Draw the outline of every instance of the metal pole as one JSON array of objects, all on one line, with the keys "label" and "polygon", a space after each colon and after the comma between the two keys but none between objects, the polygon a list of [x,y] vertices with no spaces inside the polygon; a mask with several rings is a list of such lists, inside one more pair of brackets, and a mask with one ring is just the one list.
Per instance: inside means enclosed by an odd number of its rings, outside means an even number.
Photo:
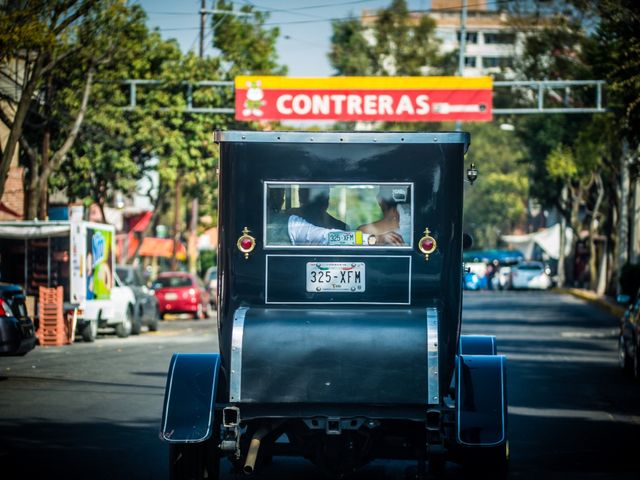
[{"label": "metal pole", "polygon": [[[464,74],[465,60],[466,38],[466,29],[467,7],[467,0],[463,0],[462,5],[460,21],[459,53],[459,62],[458,75],[462,77]],[[456,131],[461,131],[462,127],[462,122],[458,120],[455,124]]]},{"label": "metal pole", "polygon": [[206,0],[201,0],[200,19],[199,45],[199,57],[202,58],[204,57],[204,40],[206,24]]}]

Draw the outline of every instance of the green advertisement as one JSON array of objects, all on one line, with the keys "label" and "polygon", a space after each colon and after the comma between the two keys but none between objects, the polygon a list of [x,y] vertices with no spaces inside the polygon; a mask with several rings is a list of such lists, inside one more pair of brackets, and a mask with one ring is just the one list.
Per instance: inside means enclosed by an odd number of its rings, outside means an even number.
[{"label": "green advertisement", "polygon": [[87,252],[86,258],[87,280],[87,285],[86,300],[109,300],[113,284],[112,263],[112,253],[111,249],[112,243],[112,231],[98,228],[87,228],[87,236],[86,240]]}]

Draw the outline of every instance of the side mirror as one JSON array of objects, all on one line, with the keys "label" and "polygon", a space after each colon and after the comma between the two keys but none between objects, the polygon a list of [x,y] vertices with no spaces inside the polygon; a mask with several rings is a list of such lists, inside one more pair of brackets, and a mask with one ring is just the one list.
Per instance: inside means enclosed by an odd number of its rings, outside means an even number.
[{"label": "side mirror", "polygon": [[617,303],[622,304],[629,304],[631,301],[631,299],[629,295],[619,294],[616,298]]},{"label": "side mirror", "polygon": [[473,239],[471,235],[467,233],[463,233],[463,250],[467,250],[473,246]]}]

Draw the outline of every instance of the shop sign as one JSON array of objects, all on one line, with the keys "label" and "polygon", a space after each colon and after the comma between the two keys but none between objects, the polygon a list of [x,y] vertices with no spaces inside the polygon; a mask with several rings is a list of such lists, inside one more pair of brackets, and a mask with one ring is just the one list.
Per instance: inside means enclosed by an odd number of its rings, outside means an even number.
[{"label": "shop sign", "polygon": [[240,76],[235,78],[235,105],[236,119],[245,121],[268,120],[314,120],[359,121],[428,122],[453,121],[490,121],[492,117],[492,77],[337,77],[315,78],[268,76]]}]

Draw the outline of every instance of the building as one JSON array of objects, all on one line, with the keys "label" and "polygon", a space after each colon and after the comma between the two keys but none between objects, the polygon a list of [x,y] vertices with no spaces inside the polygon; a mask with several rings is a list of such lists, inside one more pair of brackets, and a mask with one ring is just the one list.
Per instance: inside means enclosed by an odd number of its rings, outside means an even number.
[{"label": "building", "polygon": [[[522,52],[525,34],[522,30],[516,31],[507,13],[503,11],[489,10],[487,0],[469,0],[465,25],[465,61],[464,76],[477,76],[502,74],[507,78],[511,77],[515,58]],[[428,14],[436,23],[435,35],[441,42],[440,50],[442,54],[456,52],[460,50],[461,14],[462,0],[432,0],[432,6]],[[361,22],[366,26],[374,23],[376,18],[372,13],[364,11]],[[417,22],[425,13],[415,12],[411,15]],[[375,41],[372,35],[364,34],[371,44]],[[389,62],[388,74],[393,74],[393,64]],[[429,69],[426,65],[422,74],[429,75]]]},{"label": "building", "polygon": [[[501,73],[508,77],[514,63],[514,59],[521,53],[525,34],[519,30],[517,33],[506,12],[488,10],[486,0],[467,1],[467,15],[465,25],[465,61],[464,76],[477,76]],[[429,15],[436,21],[436,36],[441,42],[441,53],[458,52],[460,47],[461,23],[461,0],[432,0],[432,9]]]}]

